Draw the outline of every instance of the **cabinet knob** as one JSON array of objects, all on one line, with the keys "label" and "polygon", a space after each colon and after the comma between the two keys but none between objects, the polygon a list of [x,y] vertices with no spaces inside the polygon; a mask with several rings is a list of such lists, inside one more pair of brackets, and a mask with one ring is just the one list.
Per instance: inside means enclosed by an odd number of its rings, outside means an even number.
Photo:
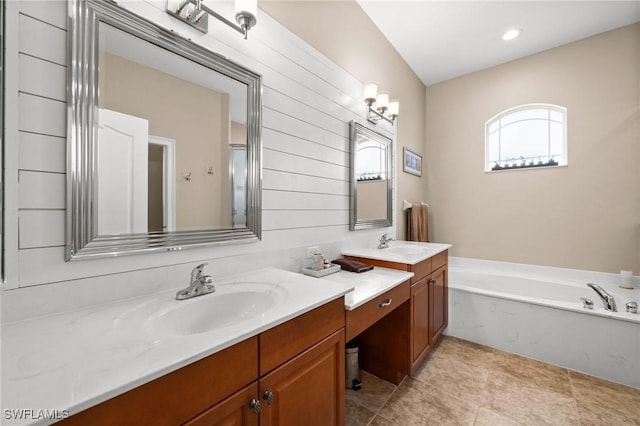
[{"label": "cabinet knob", "polygon": [[259,400],[255,398],[254,398],[250,401],[249,405],[255,414],[259,414],[261,410],[261,405]]},{"label": "cabinet knob", "polygon": [[273,392],[272,392],[268,390],[266,391],[265,391],[263,395],[263,399],[270,405],[273,404],[274,398]]},{"label": "cabinet knob", "polygon": [[436,279],[432,278],[429,279],[429,284],[434,285],[436,283]]},{"label": "cabinet knob", "polygon": [[392,300],[390,297],[389,299],[382,301],[379,305],[379,307],[386,307],[391,305],[392,304]]}]

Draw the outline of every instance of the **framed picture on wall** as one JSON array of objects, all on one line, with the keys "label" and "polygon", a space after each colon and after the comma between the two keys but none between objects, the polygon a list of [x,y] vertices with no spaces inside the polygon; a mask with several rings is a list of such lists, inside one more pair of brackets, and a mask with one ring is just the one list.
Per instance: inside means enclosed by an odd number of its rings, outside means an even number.
[{"label": "framed picture on wall", "polygon": [[416,153],[405,147],[403,149],[404,158],[403,167],[403,171],[417,176],[422,176],[422,156]]}]

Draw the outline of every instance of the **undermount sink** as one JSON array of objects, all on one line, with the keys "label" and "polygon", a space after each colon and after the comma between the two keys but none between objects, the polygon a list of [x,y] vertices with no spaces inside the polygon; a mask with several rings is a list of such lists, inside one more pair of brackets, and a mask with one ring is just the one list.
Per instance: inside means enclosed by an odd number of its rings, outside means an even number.
[{"label": "undermount sink", "polygon": [[408,256],[421,254],[424,250],[424,249],[408,247],[388,247],[390,248],[382,249],[389,253],[399,254],[404,255],[410,255]]},{"label": "undermount sink", "polygon": [[146,327],[152,332],[162,334],[189,335],[203,333],[235,325],[239,323],[257,318],[269,310],[277,306],[285,300],[287,293],[285,289],[275,284],[271,284],[255,282],[235,282],[231,283],[214,284],[217,290],[213,293],[173,303],[169,306],[149,316],[145,322]]}]

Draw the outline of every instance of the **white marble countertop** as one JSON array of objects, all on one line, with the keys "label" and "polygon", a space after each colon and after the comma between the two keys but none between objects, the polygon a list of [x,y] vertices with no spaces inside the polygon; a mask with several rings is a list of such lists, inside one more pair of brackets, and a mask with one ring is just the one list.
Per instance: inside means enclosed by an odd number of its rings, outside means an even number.
[{"label": "white marble countertop", "polygon": [[391,241],[388,248],[382,249],[375,247],[370,247],[346,249],[341,252],[345,256],[352,256],[413,265],[438,254],[452,247],[452,244],[432,243],[426,243],[406,241]]},{"label": "white marble countertop", "polygon": [[326,281],[274,268],[235,275],[217,280],[214,284],[230,284],[246,282],[276,284],[280,289],[282,303],[249,320],[235,322],[225,327],[196,334],[182,335],[152,331],[136,312],[148,312],[151,308],[168,310],[176,305],[202,298],[216,297],[216,293],[184,301],[176,301],[174,297],[177,289],[45,317],[10,323],[2,324],[2,398],[3,418],[6,410],[33,410],[28,419],[16,420],[3,419],[2,425],[51,424],[51,419],[35,419],[39,410],[66,410],[71,415],[235,344],[350,292],[355,286],[347,281]]},{"label": "white marble countertop", "polygon": [[345,310],[353,310],[409,279],[414,276],[414,272],[409,272],[398,270],[378,267],[374,267],[374,269],[366,272],[358,273],[343,271],[321,278],[324,280],[329,280],[348,285],[354,287],[354,290],[345,296]]}]

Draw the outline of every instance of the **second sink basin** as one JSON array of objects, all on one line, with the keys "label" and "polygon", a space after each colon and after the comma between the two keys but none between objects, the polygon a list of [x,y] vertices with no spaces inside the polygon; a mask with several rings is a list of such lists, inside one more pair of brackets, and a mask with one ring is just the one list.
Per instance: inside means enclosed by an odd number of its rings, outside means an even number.
[{"label": "second sink basin", "polygon": [[412,242],[404,241],[392,241],[388,248],[380,249],[368,247],[347,249],[342,251],[342,255],[349,256],[360,257],[407,264],[415,264],[450,248],[450,244]]},{"label": "second sink basin", "polygon": [[278,285],[256,282],[232,282],[234,283],[214,284],[217,289],[214,293],[176,302],[148,317],[145,322],[145,326],[155,333],[164,334],[188,335],[202,333],[231,326],[258,317],[267,311],[277,306],[286,299],[287,291]]},{"label": "second sink basin", "polygon": [[387,253],[391,253],[405,255],[409,256],[422,254],[421,253],[425,250],[423,249],[408,247],[390,247],[386,249],[384,249]]}]

